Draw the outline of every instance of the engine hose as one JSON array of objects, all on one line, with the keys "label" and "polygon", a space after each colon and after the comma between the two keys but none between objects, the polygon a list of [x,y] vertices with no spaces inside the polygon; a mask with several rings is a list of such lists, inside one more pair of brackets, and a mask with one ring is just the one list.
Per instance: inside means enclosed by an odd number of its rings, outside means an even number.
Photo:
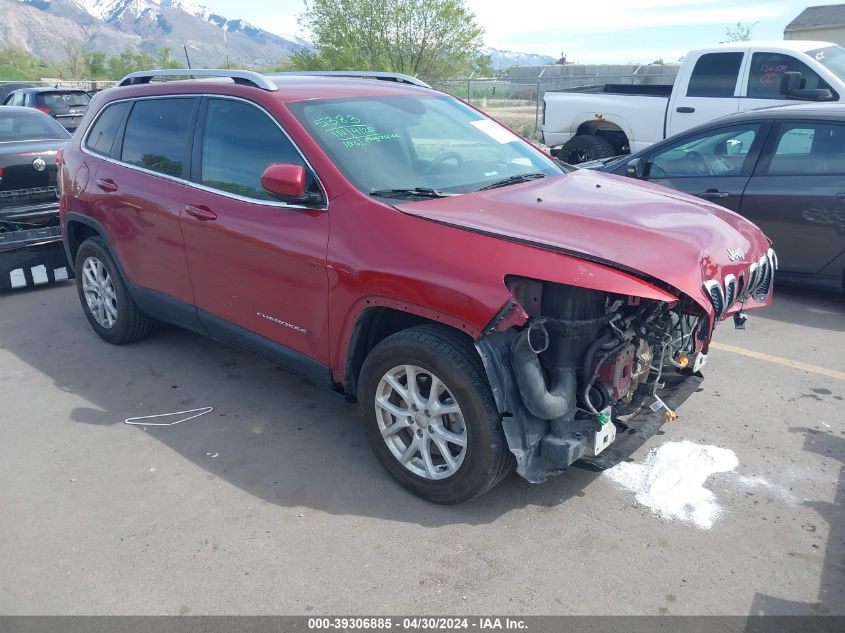
[{"label": "engine hose", "polygon": [[[557,367],[552,372],[552,387],[547,386],[545,376],[539,360],[538,353],[543,351],[548,344],[548,334],[542,325],[534,325],[520,333],[512,347],[512,365],[519,392],[526,407],[530,413],[540,419],[551,420],[566,416],[573,417],[576,406],[576,375],[573,367]],[[539,329],[540,341],[545,336],[545,346],[541,350],[531,345],[532,333],[536,341]]]},{"label": "engine hose", "polygon": [[625,345],[625,341],[608,349],[603,355],[601,359],[593,370],[593,362],[598,351],[603,347],[618,340],[613,334],[608,333],[593,342],[585,354],[584,363],[582,369],[582,375],[584,382],[582,397],[585,406],[593,413],[598,415],[598,412],[592,404],[589,398],[589,392],[597,377],[600,369],[607,357],[617,349]]}]

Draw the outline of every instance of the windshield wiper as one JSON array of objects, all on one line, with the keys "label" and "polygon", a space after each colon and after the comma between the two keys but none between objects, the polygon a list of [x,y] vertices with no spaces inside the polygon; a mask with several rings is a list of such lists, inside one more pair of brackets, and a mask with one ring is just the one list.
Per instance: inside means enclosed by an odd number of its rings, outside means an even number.
[{"label": "windshield wiper", "polygon": [[486,186],[482,187],[479,191],[487,190],[524,182],[545,177],[545,174],[537,172],[535,173],[529,173],[516,175],[496,181]]},{"label": "windshield wiper", "polygon": [[381,197],[407,197],[436,198],[449,197],[451,194],[444,193],[432,188],[422,187],[416,187],[414,188],[399,188],[391,189],[371,190],[369,195]]}]

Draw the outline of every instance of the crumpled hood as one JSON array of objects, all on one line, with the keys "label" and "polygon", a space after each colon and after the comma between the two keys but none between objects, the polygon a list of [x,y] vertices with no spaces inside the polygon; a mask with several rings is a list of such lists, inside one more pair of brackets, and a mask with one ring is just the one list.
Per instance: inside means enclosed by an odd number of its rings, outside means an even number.
[{"label": "crumpled hood", "polygon": [[[441,223],[542,247],[548,247],[622,268],[663,282],[695,299],[710,312],[710,304],[701,286],[706,279],[723,279],[728,272],[737,276],[767,252],[771,242],[754,224],[727,209],[663,187],[608,174],[585,171],[575,171],[567,174],[496,189],[457,196],[395,205],[402,212]],[[729,250],[742,249],[744,256],[732,262]]]}]

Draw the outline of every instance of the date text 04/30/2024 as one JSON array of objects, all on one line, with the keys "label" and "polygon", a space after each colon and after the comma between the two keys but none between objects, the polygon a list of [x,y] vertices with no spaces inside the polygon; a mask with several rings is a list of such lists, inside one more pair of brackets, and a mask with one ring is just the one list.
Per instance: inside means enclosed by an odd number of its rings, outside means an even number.
[{"label": "date text 04/30/2024", "polygon": [[426,630],[430,631],[451,630],[526,630],[526,622],[520,618],[501,617],[406,617],[402,618],[382,617],[319,617],[308,619],[308,629],[316,631],[341,630],[355,630],[368,631],[397,629],[398,630]]}]

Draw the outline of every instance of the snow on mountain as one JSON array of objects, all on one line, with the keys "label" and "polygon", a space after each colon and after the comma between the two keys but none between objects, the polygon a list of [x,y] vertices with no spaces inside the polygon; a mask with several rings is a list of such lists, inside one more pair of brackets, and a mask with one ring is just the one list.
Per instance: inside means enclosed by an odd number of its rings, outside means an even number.
[{"label": "snow on mountain", "polygon": [[495,70],[500,70],[515,66],[529,66],[549,64],[553,64],[556,58],[550,56],[499,49],[491,47],[483,47],[480,52],[491,57],[492,65]]},{"label": "snow on mountain", "polygon": [[[229,60],[239,64],[265,65],[298,51],[309,50],[313,47],[301,38],[281,36],[257,27],[243,20],[228,18],[207,7],[182,0],[18,0],[14,2],[0,0],[4,5],[8,4],[21,19],[11,20],[15,27],[4,27],[0,21],[0,45],[5,41],[27,43],[26,49],[46,57],[51,54],[37,43],[45,31],[38,32],[38,24],[51,20],[61,32],[67,32],[69,41],[80,41],[79,28],[83,31],[81,41],[84,47],[115,54],[134,46],[153,54],[165,47],[177,52],[186,47],[191,51],[191,62],[195,65],[220,65]],[[68,22],[76,24],[76,30],[69,27]],[[57,54],[53,43],[53,57]],[[92,40],[93,32],[98,36]]]}]

